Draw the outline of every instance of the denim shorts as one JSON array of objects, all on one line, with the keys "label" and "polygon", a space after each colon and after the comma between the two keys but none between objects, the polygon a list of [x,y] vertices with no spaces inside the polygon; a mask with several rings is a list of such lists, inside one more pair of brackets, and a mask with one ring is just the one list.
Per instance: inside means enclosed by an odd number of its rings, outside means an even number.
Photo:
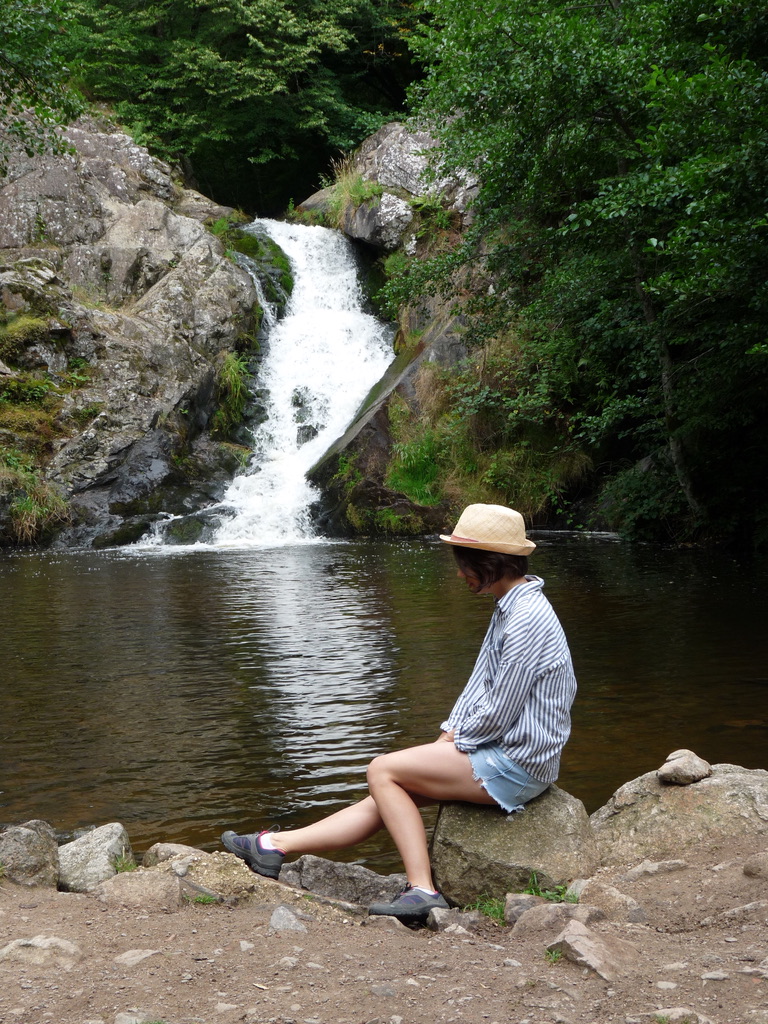
[{"label": "denim shorts", "polygon": [[498,744],[486,744],[468,754],[472,765],[474,778],[478,780],[489,795],[508,813],[522,810],[523,805],[545,791],[550,785],[534,778],[527,771],[510,759]]}]

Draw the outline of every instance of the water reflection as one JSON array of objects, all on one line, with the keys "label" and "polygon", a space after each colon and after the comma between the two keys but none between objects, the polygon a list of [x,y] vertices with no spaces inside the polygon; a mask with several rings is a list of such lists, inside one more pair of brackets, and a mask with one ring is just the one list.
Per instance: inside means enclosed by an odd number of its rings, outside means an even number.
[{"label": "water reflection", "polygon": [[[214,848],[220,830],[276,822],[299,824],[363,794],[365,765],[374,753],[433,738],[471,668],[491,611],[491,601],[470,596],[456,579],[450,555],[439,545],[417,542],[396,544],[322,543],[258,551],[212,550],[23,555],[0,559],[0,596],[3,612],[0,700],[0,821],[16,822],[40,816],[62,829],[120,819],[138,851],[160,838]],[[766,768],[765,729],[768,718],[765,627],[768,591],[765,569],[697,553],[664,554],[612,544],[556,538],[541,544],[534,563],[569,635],[580,685],[560,782],[594,810],[624,781],[658,766],[671,749],[690,747],[708,759]],[[371,840],[364,854],[389,857],[388,841]]]}]

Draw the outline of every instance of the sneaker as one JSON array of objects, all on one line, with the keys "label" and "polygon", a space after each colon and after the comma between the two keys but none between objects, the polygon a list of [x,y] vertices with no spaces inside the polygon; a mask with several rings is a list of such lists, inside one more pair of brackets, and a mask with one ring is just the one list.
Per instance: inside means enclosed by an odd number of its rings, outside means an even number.
[{"label": "sneaker", "polygon": [[225,831],[221,836],[221,841],[227,850],[244,860],[255,873],[270,878],[277,879],[286,854],[278,850],[271,850],[263,848],[260,841],[260,837],[268,832],[275,832],[278,828],[274,828],[255,834],[239,835],[233,831]]},{"label": "sneaker", "polygon": [[436,908],[449,909],[447,902],[440,893],[429,894],[419,889],[414,889],[411,885],[407,885],[391,903],[376,903],[370,906],[368,911],[369,915],[393,916],[401,920],[421,920],[426,918],[431,910]]}]

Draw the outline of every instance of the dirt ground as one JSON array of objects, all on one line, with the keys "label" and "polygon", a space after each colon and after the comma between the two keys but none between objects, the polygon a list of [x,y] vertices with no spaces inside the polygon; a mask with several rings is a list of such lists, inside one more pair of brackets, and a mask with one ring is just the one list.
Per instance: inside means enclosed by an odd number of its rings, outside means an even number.
[{"label": "dirt ground", "polygon": [[[476,932],[468,934],[412,930],[386,919],[372,919],[330,906],[274,882],[270,891],[234,905],[189,903],[174,913],[116,905],[94,894],[82,895],[19,887],[6,882],[0,888],[0,949],[13,940],[42,935],[70,941],[78,950],[54,965],[0,961],[0,1020],[5,1024],[131,1024],[160,1021],[170,1024],[412,1024],[419,1022],[460,1022],[466,1024],[594,1024],[687,1021],[720,1024],[768,1024],[768,882],[743,874],[745,859],[767,848],[764,840],[698,850],[685,869],[627,882],[619,869],[603,869],[598,877],[638,901],[646,921],[631,923],[604,920],[590,926],[598,935],[620,937],[638,950],[628,970],[608,982],[589,969],[545,952],[554,934],[525,934],[485,918]],[[269,919],[280,902],[292,907],[305,931],[272,931]]]}]

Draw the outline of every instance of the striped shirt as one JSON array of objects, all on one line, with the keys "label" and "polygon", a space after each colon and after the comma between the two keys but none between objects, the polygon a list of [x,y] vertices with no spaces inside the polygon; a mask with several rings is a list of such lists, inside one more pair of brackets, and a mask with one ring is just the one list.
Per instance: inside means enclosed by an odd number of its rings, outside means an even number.
[{"label": "striped shirt", "polygon": [[461,751],[472,752],[484,744],[498,743],[510,758],[541,782],[554,782],[558,775],[561,751],[570,733],[570,709],[575,696],[576,684],[569,648],[560,622],[542,590],[545,581],[529,574],[525,583],[513,587],[498,601],[472,673],[442,729],[454,732],[454,744]]}]

